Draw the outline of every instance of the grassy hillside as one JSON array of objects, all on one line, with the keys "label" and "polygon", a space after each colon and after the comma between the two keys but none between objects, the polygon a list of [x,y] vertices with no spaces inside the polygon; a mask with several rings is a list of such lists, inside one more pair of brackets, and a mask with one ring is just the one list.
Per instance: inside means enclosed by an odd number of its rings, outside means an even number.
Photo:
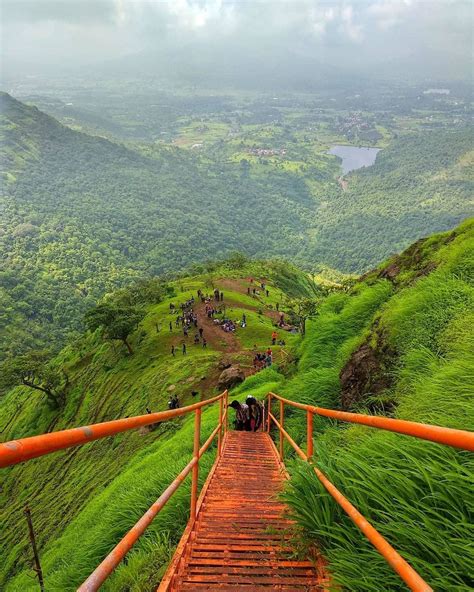
[{"label": "grassy hillside", "polygon": [[[261,398],[271,389],[299,401],[472,430],[474,426],[474,347],[472,330],[474,303],[474,220],[452,231],[422,240],[362,278],[351,288],[334,292],[322,301],[317,319],[309,322],[305,339],[285,332],[286,347],[276,349],[275,366],[248,377],[231,395],[243,399],[248,393]],[[50,411],[41,397],[22,387],[11,391],[0,405],[2,440],[143,412],[147,405],[156,410],[165,408],[172,383],[183,404],[191,402],[191,389],[209,397],[218,375],[217,362],[224,357],[241,363],[247,374],[253,345],[263,349],[268,343],[277,302],[281,304],[284,291],[306,296],[312,291],[304,275],[276,264],[256,264],[236,270],[234,263],[206,275],[184,278],[168,286],[175,294],[159,303],[146,304],[147,316],[131,339],[136,354],[127,356],[124,348],[104,343],[98,334],[86,335],[61,353],[54,363],[66,369],[72,378],[64,410]],[[27,501],[32,508],[48,590],[72,591],[163,490],[191,455],[191,418],[58,453],[7,470],[2,487],[0,525],[2,530],[0,586],[8,591],[34,590],[22,507]],[[463,592],[473,587],[474,559],[472,552],[472,455],[439,445],[358,426],[350,427],[315,418],[315,455],[318,465],[437,591]],[[312,473],[286,450],[292,481],[285,495],[298,522],[302,525],[306,545],[316,543],[327,557],[335,583],[355,592],[403,591],[406,587],[330,498]],[[170,357],[169,346],[182,337],[168,331],[169,302],[182,302],[199,288],[209,290],[212,283],[225,291],[225,301],[236,320],[245,312],[249,325],[229,341],[213,336],[207,350],[189,345],[189,356]],[[139,592],[152,589],[158,582],[187,518],[189,483],[185,485],[103,588]],[[301,412],[287,412],[286,427],[299,443],[305,440],[305,418]],[[248,276],[267,278],[271,294],[256,301],[247,295]],[[203,439],[217,420],[215,408],[203,413]],[[212,462],[212,453],[206,457],[202,479]]]},{"label": "grassy hillside", "polygon": [[[168,285],[168,296],[160,302],[145,303],[146,316],[130,340],[135,353],[129,357],[124,346],[103,341],[99,334],[86,334],[60,353],[53,364],[70,375],[64,409],[50,409],[42,394],[25,387],[17,387],[0,400],[0,425],[2,441],[43,432],[144,413],[147,406],[154,411],[165,409],[171,393],[178,394],[181,405],[193,403],[192,390],[198,391],[200,399],[214,395],[221,360],[240,365],[246,375],[252,372],[253,350],[264,351],[270,343],[276,315],[276,303],[283,305],[287,293],[294,297],[311,295],[312,285],[305,275],[286,265],[275,263],[253,263],[242,266],[233,260],[209,273],[184,278]],[[31,578],[27,533],[23,515],[24,504],[28,503],[31,508],[46,578],[46,589],[57,591],[75,590],[119,539],[157,498],[189,460],[192,450],[193,417],[162,424],[154,430],[140,430],[56,454],[5,470],[0,496],[0,554],[3,559],[0,566],[0,588],[11,591],[35,590],[37,585]],[[122,566],[105,586],[106,590],[146,590],[157,583],[186,522],[189,505],[189,483],[185,483]],[[226,333],[207,319],[200,303],[196,306],[208,348],[192,344],[193,330],[188,339],[188,354],[181,354],[182,330],[174,325],[175,315],[170,313],[169,303],[178,305],[197,293],[198,288],[209,293],[215,286],[223,291],[227,315],[238,322],[246,314],[247,327],[237,329],[236,335]],[[287,345],[274,347],[275,363],[285,364],[289,350],[300,338],[288,332],[280,332]],[[248,296],[249,277],[267,280],[269,295]],[[203,440],[215,427],[216,409],[203,413]],[[202,481],[213,460],[213,452],[206,455],[201,476]],[[172,343],[178,347],[176,358],[170,355]]]},{"label": "grassy hillside", "polygon": [[[289,398],[318,405],[386,415],[393,417],[470,430],[474,430],[474,338],[472,329],[474,305],[474,224],[472,220],[452,232],[434,236],[416,243],[402,254],[366,276],[348,292],[334,294],[326,299],[316,320],[310,323],[307,336],[299,347],[298,370],[290,380],[279,379],[278,388]],[[472,550],[472,521],[474,514],[472,492],[473,454],[408,437],[357,426],[350,427],[315,418],[315,456],[319,467],[436,590],[459,592],[473,589],[474,557]],[[335,582],[350,591],[406,590],[405,586],[325,491],[308,468],[295,460],[292,467],[293,479],[286,495],[295,516],[304,529],[306,543],[318,543],[328,560]],[[242,395],[255,389],[263,395],[279,378],[262,374],[246,380],[241,389]],[[286,426],[299,442],[305,442],[305,415],[289,410]]]}]

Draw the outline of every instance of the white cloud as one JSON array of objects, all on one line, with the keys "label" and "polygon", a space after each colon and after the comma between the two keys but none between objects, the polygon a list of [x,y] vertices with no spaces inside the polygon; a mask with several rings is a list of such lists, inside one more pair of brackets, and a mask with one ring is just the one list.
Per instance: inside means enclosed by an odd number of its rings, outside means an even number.
[{"label": "white cloud", "polygon": [[384,0],[382,1],[371,4],[368,9],[368,14],[374,17],[376,26],[381,30],[386,30],[401,23],[407,15],[407,13],[414,3],[410,0]]}]

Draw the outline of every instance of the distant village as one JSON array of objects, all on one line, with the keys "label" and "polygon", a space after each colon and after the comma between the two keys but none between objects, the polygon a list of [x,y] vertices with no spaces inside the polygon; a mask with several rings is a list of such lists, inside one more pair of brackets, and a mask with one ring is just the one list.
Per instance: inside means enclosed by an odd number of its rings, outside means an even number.
[{"label": "distant village", "polygon": [[383,137],[374,127],[374,123],[360,112],[354,112],[344,117],[338,116],[335,128],[337,132],[344,134],[349,140],[357,136],[361,139],[375,142]]},{"label": "distant village", "polygon": [[279,149],[252,148],[249,148],[247,152],[250,154],[261,157],[282,156],[286,156],[287,150],[283,148]]}]

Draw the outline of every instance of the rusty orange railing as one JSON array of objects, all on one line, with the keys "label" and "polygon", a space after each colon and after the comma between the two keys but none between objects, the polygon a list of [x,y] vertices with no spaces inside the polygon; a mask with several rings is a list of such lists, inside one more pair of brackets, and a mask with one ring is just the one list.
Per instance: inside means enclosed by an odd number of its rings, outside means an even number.
[{"label": "rusty orange railing", "polygon": [[[295,402],[270,392],[267,401],[268,408],[266,429],[269,433],[272,421],[279,430],[279,444],[278,451],[282,463],[284,455],[284,440],[286,439],[302,460],[312,463],[313,451],[313,416],[317,415],[352,423],[361,424],[439,443],[474,452],[474,432],[453,429],[396,419],[352,413],[322,408]],[[430,586],[421,577],[366,519],[353,505],[328,479],[314,464],[312,467],[317,477],[327,491],[344,510],[351,519],[403,580],[412,591],[419,592],[433,592]],[[306,411],[307,439],[306,454],[295,442],[284,428],[284,404]],[[272,399],[276,399],[279,403],[279,420],[272,413]]]},{"label": "rusty orange railing", "polygon": [[[192,472],[190,511],[190,524],[195,521],[197,513],[199,460],[218,435],[217,456],[221,454],[223,438],[228,425],[228,392],[225,391],[218,396],[183,408],[122,419],[25,438],[0,444],[0,467],[6,467],[63,449],[83,444],[98,439],[141,427],[161,422],[195,412],[193,454],[192,459],[150,508],[130,530],[79,588],[79,592],[91,592],[97,590],[117,566],[185,479],[188,474]],[[219,419],[216,427],[202,446],[200,445],[202,408],[219,401]]]}]

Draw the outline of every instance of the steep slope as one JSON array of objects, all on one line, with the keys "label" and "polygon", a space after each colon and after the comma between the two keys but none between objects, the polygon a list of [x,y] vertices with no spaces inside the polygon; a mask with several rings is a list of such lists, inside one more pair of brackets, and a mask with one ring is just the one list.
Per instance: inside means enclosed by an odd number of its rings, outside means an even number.
[{"label": "steep slope", "polygon": [[[275,263],[252,263],[242,266],[233,260],[201,276],[187,277],[168,284],[165,299],[145,303],[146,316],[130,339],[135,354],[129,357],[123,345],[104,342],[98,333],[85,335],[60,353],[53,365],[70,376],[64,408],[58,410],[49,408],[43,394],[24,387],[15,388],[0,400],[0,428],[2,441],[37,433],[144,413],[147,407],[155,411],[166,409],[171,393],[178,395],[181,405],[194,403],[193,390],[206,399],[214,393],[221,369],[219,362],[238,364],[246,375],[253,372],[253,350],[264,351],[271,342],[276,305],[283,302],[287,293],[293,296],[309,296],[312,288],[305,275],[286,265]],[[28,541],[23,513],[25,502],[31,506],[48,590],[75,590],[117,541],[157,498],[185,465],[192,450],[192,423],[186,419],[163,424],[154,429],[125,434],[87,446],[62,452],[2,471],[2,487],[0,491],[0,556],[0,588],[12,591],[35,589],[36,584],[29,576]],[[120,568],[104,589],[123,590],[134,580],[133,590],[145,590],[156,584],[187,519],[189,486],[187,482],[146,535],[127,564]],[[224,292],[224,300],[219,305],[232,320],[239,321],[245,313],[247,326],[227,334],[205,315],[204,305],[196,302],[195,309],[208,346],[192,344],[196,328],[189,333],[186,357],[180,352],[184,334],[169,306],[172,302],[178,307],[192,296],[197,299],[197,289],[212,293],[214,286]],[[286,359],[287,350],[299,337],[289,332],[280,332],[287,345],[273,347],[276,364]],[[267,280],[269,294],[247,295],[250,277]],[[215,409],[203,413],[203,438],[214,428]],[[202,478],[213,460],[210,453],[204,459]],[[176,358],[170,352],[172,344],[177,348]]]},{"label": "steep slope", "polygon": [[[240,399],[249,394],[261,398],[271,389],[295,400],[474,430],[474,347],[472,330],[474,303],[474,219],[451,232],[424,239],[360,279],[349,289],[338,290],[322,301],[317,318],[309,322],[305,339],[285,333],[287,343],[281,356],[278,347],[274,366],[248,377],[231,395]],[[184,465],[192,450],[192,421],[183,420],[147,433],[127,434],[17,466],[7,471],[0,499],[3,561],[0,584],[10,591],[35,589],[27,569],[27,537],[21,509],[26,501],[31,505],[49,590],[73,590],[158,495]],[[2,400],[0,419],[4,439],[143,412],[144,407],[163,408],[174,383],[183,404],[191,400],[191,391],[197,388],[206,397],[217,377],[216,368],[229,344],[213,337],[208,350],[191,346],[185,364],[169,355],[170,344],[182,338],[167,330],[170,301],[181,302],[201,288],[208,292],[211,281],[225,292],[225,301],[236,319],[246,313],[249,327],[238,330],[229,354],[246,368],[253,345],[266,347],[277,302],[281,304],[282,288],[293,290],[293,296],[311,294],[305,277],[280,265],[254,263],[236,271],[235,261],[200,277],[184,278],[169,286],[177,295],[147,306],[148,315],[131,338],[136,354],[125,357],[124,350],[102,342],[99,335],[87,335],[61,353],[55,362],[72,376],[64,410],[49,410],[39,396],[19,387]],[[337,426],[315,417],[315,453],[318,465],[437,591],[461,592],[472,588],[473,563],[470,524],[474,512],[469,482],[474,470],[469,454],[404,436],[357,427]],[[286,497],[304,531],[305,543],[318,543],[327,557],[333,578],[343,589],[364,592],[399,591],[407,589],[308,471],[286,451],[293,480]],[[188,488],[184,487],[105,586],[104,590],[150,590],[156,584],[186,521]],[[271,294],[256,301],[246,292],[249,276],[267,278]],[[305,416],[289,412],[285,426],[298,442],[305,441]],[[216,410],[204,413],[204,435],[210,432]],[[202,477],[213,461],[208,457]],[[298,365],[290,363],[294,354]]]},{"label": "steep slope", "polygon": [[[362,278],[351,290],[329,296],[322,305],[318,318],[309,323],[307,336],[300,346],[298,370],[291,380],[280,379],[278,387],[289,398],[326,407],[336,407],[474,431],[474,219],[453,231],[419,241],[403,253]],[[408,437],[357,426],[332,425],[327,420],[315,418],[315,456],[318,465],[331,480],[436,590],[458,592],[473,589],[474,562],[471,543],[473,514],[472,479],[474,468],[472,454]],[[345,589],[357,592],[403,591],[406,587],[344,513],[332,500],[311,471],[294,462],[292,485],[286,497],[305,532],[306,543],[318,543],[325,552],[335,581]],[[243,395],[256,389],[262,395],[275,384],[275,376],[261,375],[246,380],[240,391]],[[284,425],[300,444],[305,441],[305,423],[303,414],[293,413]]]}]

